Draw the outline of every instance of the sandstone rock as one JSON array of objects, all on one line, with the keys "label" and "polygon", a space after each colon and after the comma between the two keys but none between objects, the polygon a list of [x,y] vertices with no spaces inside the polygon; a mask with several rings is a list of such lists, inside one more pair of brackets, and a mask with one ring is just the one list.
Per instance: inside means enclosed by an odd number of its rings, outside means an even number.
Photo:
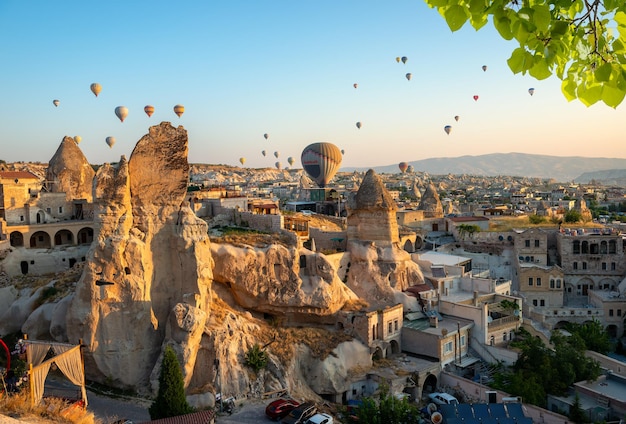
[{"label": "sandstone rock", "polygon": [[19,332],[29,316],[37,306],[41,293],[44,287],[40,287],[39,289],[35,290],[28,288],[21,289],[17,298],[0,317],[0,335],[4,335]]},{"label": "sandstone rock", "polygon": [[71,201],[78,199],[86,199],[88,203],[92,201],[92,185],[95,172],[73,138],[65,136],[59,147],[49,162],[46,174],[47,187],[50,192],[66,193],[66,200]]},{"label": "sandstone rock", "polygon": [[426,190],[422,196],[418,209],[424,210],[424,218],[443,218],[443,207],[440,200],[437,190],[432,182],[426,186]]},{"label": "sandstone rock", "polygon": [[[73,297],[73,294],[66,296],[58,302],[52,312],[52,315],[50,321],[50,330],[49,328],[50,335],[54,341],[61,342],[68,342],[66,322],[68,309]],[[73,340],[72,343],[78,343],[80,340]]]},{"label": "sandstone rock", "polygon": [[28,335],[29,339],[38,340],[48,340],[51,338],[50,333],[50,324],[54,308],[58,305],[55,303],[46,303],[34,310],[28,317],[22,326],[21,332]]},{"label": "sandstone rock", "polygon": [[[19,293],[15,286],[0,287],[0,311],[6,311],[8,310],[11,305],[18,297]],[[5,318],[2,315],[0,315],[0,318]],[[3,314],[3,312],[0,312],[0,314]],[[7,334],[5,333],[0,333],[1,334]]]}]

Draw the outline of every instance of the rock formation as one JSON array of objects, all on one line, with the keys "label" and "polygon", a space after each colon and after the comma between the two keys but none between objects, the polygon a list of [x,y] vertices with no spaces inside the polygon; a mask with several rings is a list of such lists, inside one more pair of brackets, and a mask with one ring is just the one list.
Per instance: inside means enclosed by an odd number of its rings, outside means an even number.
[{"label": "rock formation", "polygon": [[73,138],[66,136],[49,162],[46,174],[47,187],[50,192],[62,193],[66,193],[66,200],[71,201],[77,199],[84,199],[88,202],[92,202],[92,185],[95,172]]},{"label": "rock formation", "polygon": [[592,214],[590,210],[587,206],[585,199],[581,197],[576,202],[574,209],[578,211],[581,215],[581,220],[584,222],[590,222],[592,219]]},{"label": "rock formation", "polygon": [[432,182],[427,185],[424,193],[422,196],[420,204],[417,209],[424,210],[424,218],[443,218],[443,208],[439,196],[435,187]]}]

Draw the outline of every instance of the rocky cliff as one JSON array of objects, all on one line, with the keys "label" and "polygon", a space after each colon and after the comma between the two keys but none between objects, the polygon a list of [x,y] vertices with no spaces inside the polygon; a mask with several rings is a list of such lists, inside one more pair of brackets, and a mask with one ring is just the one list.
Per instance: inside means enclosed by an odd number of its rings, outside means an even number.
[{"label": "rocky cliff", "polygon": [[70,201],[76,199],[84,199],[88,202],[92,202],[92,183],[95,172],[73,138],[66,136],[49,162],[46,174],[47,187],[50,192],[66,193],[66,200]]}]

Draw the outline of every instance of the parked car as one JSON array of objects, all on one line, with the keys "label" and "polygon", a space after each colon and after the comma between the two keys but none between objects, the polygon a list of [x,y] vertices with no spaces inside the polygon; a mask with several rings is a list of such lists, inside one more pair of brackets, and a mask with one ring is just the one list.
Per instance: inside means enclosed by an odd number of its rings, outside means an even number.
[{"label": "parked car", "polygon": [[333,417],[327,414],[323,413],[319,413],[314,415],[306,421],[306,424],[334,424],[334,422]]},{"label": "parked car", "polygon": [[281,424],[306,424],[304,423],[318,411],[314,403],[310,402],[306,402],[301,404],[293,410],[281,420]]},{"label": "parked car", "polygon": [[434,403],[439,405],[448,404],[459,404],[458,400],[453,396],[447,393],[437,392],[428,395],[429,399]]},{"label": "parked car", "polygon": [[277,421],[289,414],[291,411],[300,405],[300,403],[292,399],[281,398],[273,401],[266,406],[265,412],[267,417],[273,420]]}]

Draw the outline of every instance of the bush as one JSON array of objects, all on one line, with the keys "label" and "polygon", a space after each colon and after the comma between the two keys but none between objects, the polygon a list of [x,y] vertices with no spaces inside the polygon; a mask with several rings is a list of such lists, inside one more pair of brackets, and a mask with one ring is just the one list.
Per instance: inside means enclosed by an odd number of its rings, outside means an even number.
[{"label": "bush", "polygon": [[259,344],[255,344],[252,348],[249,349],[245,356],[246,365],[253,369],[256,372],[266,367],[268,359],[267,357],[267,353],[263,350]]},{"label": "bush", "polygon": [[184,383],[181,368],[175,353],[171,346],[167,346],[165,350],[159,378],[159,387],[157,397],[149,408],[149,413],[152,420],[177,416],[187,414],[193,411],[191,407],[187,402],[185,395]]},{"label": "bush", "polygon": [[545,222],[546,221],[546,217],[538,215],[534,214],[536,215],[529,215],[528,219],[531,224],[540,224]]}]

